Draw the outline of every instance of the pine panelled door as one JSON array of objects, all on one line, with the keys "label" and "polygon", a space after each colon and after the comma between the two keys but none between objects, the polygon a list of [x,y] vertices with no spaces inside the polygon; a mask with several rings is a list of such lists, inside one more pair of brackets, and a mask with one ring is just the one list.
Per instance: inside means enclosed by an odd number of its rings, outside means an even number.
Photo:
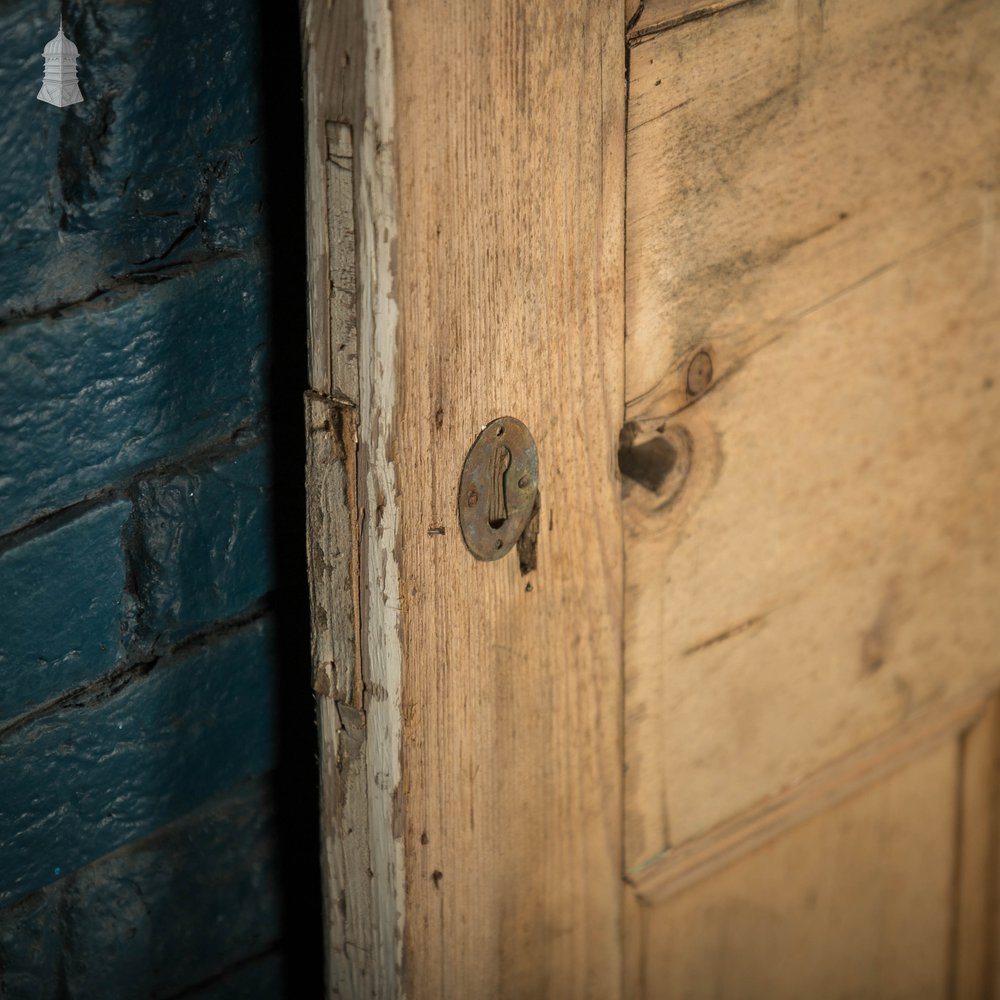
[{"label": "pine panelled door", "polygon": [[[319,701],[328,996],[474,998],[989,998],[1000,987],[1000,7],[994,0],[305,0],[311,385],[306,396],[314,686]],[[537,445],[538,508],[511,554],[477,559],[463,541],[461,506],[490,503],[480,527],[500,538],[522,464],[497,418],[521,420]],[[462,469],[482,429],[498,426],[478,480]]]}]

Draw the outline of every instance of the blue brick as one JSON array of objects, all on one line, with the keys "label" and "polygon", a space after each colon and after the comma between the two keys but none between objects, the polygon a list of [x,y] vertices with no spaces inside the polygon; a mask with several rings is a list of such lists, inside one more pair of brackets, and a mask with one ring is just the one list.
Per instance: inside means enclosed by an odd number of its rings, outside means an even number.
[{"label": "blue brick", "polygon": [[232,617],[263,597],[272,588],[269,452],[262,444],[228,461],[218,461],[168,476],[151,477],[140,482],[137,491],[138,528],[142,554],[137,566],[136,585],[142,609],[142,632],[155,642],[174,641],[215,621]]},{"label": "blue brick", "polygon": [[116,501],[92,510],[0,553],[0,720],[6,720],[110,670],[121,656],[123,633],[128,627],[130,600],[123,594],[127,575],[122,533],[132,508],[129,501]]},{"label": "blue brick", "polygon": [[58,508],[145,465],[230,433],[234,426],[253,417],[262,404],[267,305],[260,259],[228,259],[182,278],[162,282],[107,307],[81,309],[64,317],[14,327],[1,337],[5,357],[0,422],[0,532],[8,531],[37,513]]},{"label": "blue brick", "polygon": [[[272,947],[281,931],[271,804],[258,797],[233,808],[217,804],[274,764],[274,670],[269,625],[261,621],[155,662],[150,658],[168,643],[246,608],[271,586],[264,449],[230,464],[214,461],[240,425],[258,434],[264,406],[268,314],[258,49],[260,14],[258,0],[131,0],[14,1],[0,6],[0,88],[10,107],[0,137],[0,513],[0,536],[112,486],[136,503],[115,499],[72,516],[68,511],[0,546],[0,725],[70,688],[91,683],[84,693],[0,735],[0,900],[21,900],[0,914],[0,998],[269,997],[281,995],[279,955],[249,960]],[[44,44],[54,33],[60,9],[79,51],[84,104],[61,110],[36,101]],[[148,661],[127,677],[107,673],[125,658]],[[168,476],[194,450],[200,463]]]},{"label": "blue brick", "polygon": [[273,805],[265,790],[255,783],[250,790],[178,823],[149,840],[85,868],[71,881],[64,895],[65,924],[64,963],[68,992],[75,1000],[111,1000],[167,996],[207,979],[216,971],[266,949],[280,936],[280,887]]},{"label": "blue brick", "polygon": [[[198,188],[202,164],[220,161],[227,149],[245,146],[258,135],[260,112],[257,79],[257,3],[253,0],[175,0],[169,5],[134,2],[111,6],[102,0],[83,0],[66,24],[80,50],[80,79],[86,102],[71,109],[68,120],[91,149],[77,156],[78,143],[66,142],[73,164],[61,170],[70,180],[66,194],[72,211],[93,222],[110,213],[112,219],[127,209],[178,209]],[[176,200],[156,204],[161,195]],[[118,204],[125,186],[125,205]]]},{"label": "blue brick", "polygon": [[166,824],[243,780],[268,771],[275,763],[274,687],[276,675],[269,621],[263,619],[155,665],[147,676],[134,678],[119,690],[109,687],[8,732],[0,745],[0,787],[4,794],[0,817],[0,905],[6,904],[89,862]]},{"label": "blue brick", "polygon": [[[149,175],[158,175],[177,166],[178,150],[208,151],[229,145],[241,144],[253,136],[260,116],[260,88],[257,82],[258,8],[254,0],[177,0],[169,5],[147,5],[142,37],[130,41],[150,46],[157,56],[141,60],[133,85],[115,94],[117,114],[128,126],[129,156]],[[92,24],[103,20],[108,5],[100,0],[90,0],[89,7],[95,11]]]},{"label": "blue brick", "polygon": [[203,229],[203,241],[206,246],[215,250],[237,249],[250,246],[264,236],[264,173],[260,147],[255,144],[244,147],[230,147],[221,151],[212,175],[212,185],[207,193]]},{"label": "blue brick", "polygon": [[[186,990],[212,977],[217,971],[265,951],[280,937],[281,899],[273,803],[265,779],[249,783],[144,839],[97,861],[0,913],[0,995],[7,1000],[46,1000],[69,995],[76,1000],[145,1000]],[[279,997],[276,955],[221,978],[207,996]],[[251,992],[231,993],[238,982]],[[250,968],[259,974],[247,979]]]},{"label": "blue brick", "polygon": [[18,103],[19,113],[9,116],[0,139],[0,156],[5,166],[0,185],[4,223],[0,249],[0,315],[17,315],[80,299],[155,258],[173,259],[213,248],[247,249],[261,237],[262,151],[259,142],[259,95],[255,80],[257,15],[253,0],[206,3],[183,0],[168,5],[81,0],[67,11],[66,31],[80,48],[80,76],[85,102],[62,110],[34,100],[41,81],[43,44],[54,34],[58,13],[15,5],[0,13],[0,87]]},{"label": "blue brick", "polygon": [[0,910],[0,996],[5,1000],[63,1000],[65,993],[61,988],[60,958],[62,947],[59,908],[60,898],[58,890],[37,892],[9,909]]}]

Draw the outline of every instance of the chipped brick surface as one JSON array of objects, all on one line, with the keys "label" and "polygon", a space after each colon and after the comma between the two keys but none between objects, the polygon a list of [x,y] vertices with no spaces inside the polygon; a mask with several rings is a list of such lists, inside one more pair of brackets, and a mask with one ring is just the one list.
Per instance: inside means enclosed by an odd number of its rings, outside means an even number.
[{"label": "chipped brick surface", "polygon": [[123,533],[133,505],[120,499],[72,517],[0,553],[0,696],[0,724],[57,696],[61,692],[93,680],[110,671],[123,655],[131,602],[125,591],[126,569]]},{"label": "chipped brick surface", "polygon": [[57,318],[46,317],[0,334],[4,360],[5,393],[0,405],[0,532],[9,531],[39,515],[77,501],[148,466],[227,437],[239,426],[257,418],[263,404],[265,279],[260,260],[226,259],[159,283],[119,301],[88,306]]},{"label": "chipped brick surface", "polygon": [[269,455],[267,447],[259,445],[233,458],[196,463],[172,473],[140,479],[136,489],[138,544],[139,557],[136,562],[136,587],[141,610],[141,634],[155,645],[177,641],[215,621],[241,613],[261,599],[271,587]]},{"label": "chipped brick surface", "polygon": [[57,26],[58,10],[18,1],[0,9],[0,36],[5,42],[0,64],[0,87],[17,109],[0,129],[0,156],[6,166],[0,181],[0,320],[36,313],[59,303],[82,301],[137,272],[219,251],[249,249],[262,237],[262,182],[258,92],[255,83],[257,59],[257,5],[249,0],[110,4],[94,0],[65,4],[65,30],[80,50],[80,80],[85,102],[62,110],[35,100],[42,73],[41,47]]},{"label": "chipped brick surface", "polygon": [[9,903],[135,839],[147,835],[244,780],[268,772],[275,764],[276,738],[272,701],[275,682],[269,623],[262,619],[128,674],[113,685],[99,687],[1,736],[0,743],[0,786],[5,792],[0,822],[0,904]]},{"label": "chipped brick surface", "polygon": [[[196,996],[269,997],[280,996],[280,957],[268,952],[280,936],[280,889],[274,854],[274,804],[266,786],[260,782],[249,782],[213,803],[71,875],[62,878],[0,913],[0,995],[7,1000],[57,1000],[71,995],[75,1000],[114,1000],[170,996],[194,987]],[[199,988],[208,979],[213,985]]]}]

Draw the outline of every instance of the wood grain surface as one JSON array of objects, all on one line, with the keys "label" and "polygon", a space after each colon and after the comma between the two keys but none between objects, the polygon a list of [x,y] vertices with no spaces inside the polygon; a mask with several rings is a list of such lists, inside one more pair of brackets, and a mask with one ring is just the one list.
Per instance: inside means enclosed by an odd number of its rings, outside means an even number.
[{"label": "wood grain surface", "polygon": [[684,23],[712,16],[734,6],[762,1],[760,0],[625,0],[626,34],[629,41],[634,42],[658,32],[672,29]]},{"label": "wood grain surface", "polygon": [[[889,732],[822,768],[800,784],[787,788],[681,846],[671,848],[641,868],[628,873],[629,881],[643,902],[657,904],[695,884],[814,817],[882,781],[911,762],[926,756],[941,743],[964,740],[967,733],[978,725],[992,691],[974,690],[950,703],[934,705]],[[967,832],[975,851],[971,870],[981,875],[982,841],[991,838],[988,821],[984,829],[980,820],[989,814],[984,805]],[[992,795],[992,785],[984,764],[970,779],[969,802],[977,806]],[[952,811],[948,804],[935,803],[935,807]],[[986,738],[977,737],[977,748]],[[979,922],[977,933],[985,926]]]},{"label": "wood grain surface", "polygon": [[[309,0],[304,9],[310,212],[310,556],[322,761],[330,997],[820,996],[825,983],[853,996],[976,995],[995,974],[997,708],[982,709],[1000,682],[996,584],[1000,547],[1000,275],[996,238],[1000,13],[990,1],[758,0],[626,3],[604,2]],[[539,447],[541,510],[535,569],[524,575],[515,556],[479,563],[463,545],[457,510],[462,460],[485,423],[507,414],[525,421]]]},{"label": "wood grain surface", "polygon": [[[398,401],[390,449],[399,482],[402,625],[404,641],[404,774],[401,801],[407,876],[405,965],[408,995],[415,997],[614,997],[620,993],[621,527],[615,448],[622,410],[624,49],[618,7],[602,0],[452,4],[439,0],[418,0],[395,7],[397,156],[401,213],[396,253],[401,324],[397,358]],[[538,444],[541,504],[537,571],[523,577],[513,555],[494,563],[478,563],[464,547],[457,519],[458,485],[465,454],[486,422],[506,414],[524,420]]]},{"label": "wood grain surface", "polygon": [[626,387],[629,459],[639,472],[626,489],[626,866],[636,868],[782,791],[938,702],[995,684],[998,674],[997,563],[1000,553],[1000,303],[996,229],[1000,19],[995,3],[910,0],[884,5],[852,1],[783,3],[761,1],[688,21],[631,46],[628,139]]},{"label": "wood grain surface", "polygon": [[395,106],[390,12],[385,0],[307,0],[302,9],[307,147],[307,188],[310,310],[306,480],[313,665],[320,742],[321,856],[325,908],[326,984],[328,997],[394,997],[402,995],[402,942],[404,882],[402,838],[395,821],[396,797],[401,778],[401,666],[394,469],[386,447],[392,422],[397,311],[394,298],[393,234],[397,207],[393,137]]},{"label": "wood grain surface", "polygon": [[1000,705],[995,697],[988,702],[978,719],[962,733],[959,744],[960,767],[953,881],[955,893],[951,923],[949,996],[971,1000],[995,995],[998,957],[997,946],[997,880],[1000,873],[1000,803],[998,799],[998,777],[1000,773]]},{"label": "wood grain surface", "polygon": [[[315,669],[320,693],[330,996],[431,997],[615,997],[620,991],[622,525],[615,448],[623,410],[624,50],[619,8],[605,1],[455,5],[435,0],[400,5],[312,1],[305,10],[311,271],[310,492]],[[517,557],[480,564],[462,544],[456,509],[462,460],[484,423],[505,414],[525,420],[539,446],[542,515],[535,570],[523,576]]]},{"label": "wood grain surface", "polygon": [[[365,41],[363,0],[303,0],[301,15],[307,157],[307,196],[306,200],[309,294],[309,380],[313,391],[357,400],[356,342],[346,355],[355,359],[353,367],[341,365],[346,359],[333,343],[348,317],[354,317],[354,298],[331,294],[336,287],[344,288],[343,268],[354,264],[353,213],[344,213],[344,179],[338,169],[346,167],[342,142],[348,136],[354,176],[358,174],[360,146],[354,139],[365,125]],[[347,231],[351,237],[350,250],[339,237]],[[353,176],[347,186],[353,197]]]},{"label": "wood grain surface", "polygon": [[361,177],[356,139],[365,120],[363,15],[360,0],[341,0],[336,5],[308,0],[301,7],[307,166],[307,229],[309,296],[309,389],[305,397],[307,454],[306,476],[307,541],[312,627],[312,674],[317,703],[320,769],[321,859],[325,921],[324,934],[327,996],[364,997],[380,978],[377,969],[368,822],[367,735],[361,676],[358,495],[356,462],[359,385],[357,366],[357,261],[354,219],[355,180]]},{"label": "wood grain surface", "polygon": [[[745,1000],[803,997],[847,997],[872,1000],[910,1000],[948,996],[958,746],[954,739],[870,789],[819,815],[731,867],[660,905],[643,908],[640,999],[733,997]],[[928,800],[947,807],[927,810]]]}]

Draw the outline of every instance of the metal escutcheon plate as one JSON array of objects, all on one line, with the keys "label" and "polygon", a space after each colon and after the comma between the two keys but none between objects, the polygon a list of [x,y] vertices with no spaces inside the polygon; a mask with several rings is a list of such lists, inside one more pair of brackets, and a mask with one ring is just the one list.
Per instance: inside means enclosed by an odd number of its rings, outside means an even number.
[{"label": "metal escutcheon plate", "polygon": [[491,561],[502,557],[515,545],[531,518],[538,489],[538,457],[536,444],[524,423],[516,418],[507,416],[494,420],[483,429],[467,455],[462,472],[459,497],[459,518],[464,540],[471,553],[480,560]]}]

